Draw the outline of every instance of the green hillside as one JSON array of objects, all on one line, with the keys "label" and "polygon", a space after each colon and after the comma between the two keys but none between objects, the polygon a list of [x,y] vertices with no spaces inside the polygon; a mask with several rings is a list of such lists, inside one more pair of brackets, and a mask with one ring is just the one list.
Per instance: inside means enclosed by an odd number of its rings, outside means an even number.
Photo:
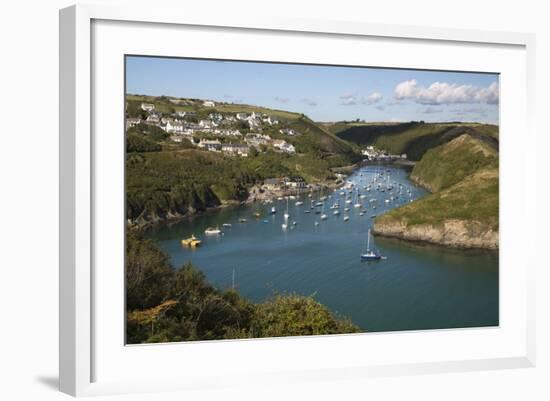
[{"label": "green hillside", "polygon": [[[127,217],[130,222],[140,224],[177,217],[218,206],[225,202],[246,201],[250,187],[268,178],[279,177],[299,177],[310,183],[326,183],[336,178],[332,169],[352,164],[362,159],[357,147],[339,138],[318,125],[304,115],[254,106],[219,103],[215,108],[203,106],[203,101],[198,99],[182,99],[127,95],[127,117],[144,117],[141,102],[152,103],[163,116],[169,116],[180,107],[191,108],[195,113],[195,119],[207,118],[210,113],[243,113],[260,112],[280,119],[280,124],[263,126],[261,134],[268,135],[274,140],[281,139],[294,146],[297,153],[292,154],[280,152],[270,146],[264,146],[259,150],[254,149],[248,157],[235,157],[219,152],[211,152],[198,148],[186,139],[179,143],[173,142],[168,134],[157,126],[141,123],[127,130],[126,183]],[[242,142],[243,138],[225,137],[199,133],[194,137],[219,140],[223,143],[232,142]],[[235,122],[244,135],[251,131],[240,122]],[[297,135],[290,135],[280,132],[281,129],[293,129]]]},{"label": "green hillside", "polygon": [[492,147],[484,142],[465,134],[464,134],[443,145],[438,146],[427,151],[419,162],[415,166],[411,175],[411,179],[421,184],[432,192],[436,192],[456,184],[468,176],[482,168],[498,168],[498,152]]},{"label": "green hillside", "polygon": [[493,125],[470,123],[435,123],[409,122],[407,123],[338,123],[326,126],[329,130],[342,139],[363,146],[372,145],[385,150],[393,154],[407,154],[410,160],[420,160],[427,150],[450,141],[455,138],[465,133],[478,138],[497,148],[498,144],[498,127]]},{"label": "green hillside", "polygon": [[432,194],[401,207],[392,210],[376,218],[374,228],[374,233],[413,240],[420,240],[458,247],[486,248],[493,249],[498,248],[499,215],[499,185],[498,152],[482,140],[465,134],[447,143],[429,150],[416,165],[411,175],[412,179],[430,189]]}]

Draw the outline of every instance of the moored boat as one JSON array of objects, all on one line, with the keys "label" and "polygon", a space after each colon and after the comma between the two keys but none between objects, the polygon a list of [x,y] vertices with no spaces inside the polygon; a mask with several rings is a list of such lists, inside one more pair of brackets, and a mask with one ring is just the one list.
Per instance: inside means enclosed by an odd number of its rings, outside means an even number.
[{"label": "moored boat", "polygon": [[194,236],[194,233],[192,236],[186,239],[184,239],[181,241],[182,245],[190,247],[196,247],[200,246],[202,241]]},{"label": "moored boat", "polygon": [[370,239],[371,231],[369,228],[368,232],[367,243],[367,247],[366,252],[360,255],[361,261],[371,261],[385,259],[385,257],[381,256],[379,252],[370,249]]},{"label": "moored boat", "polygon": [[222,232],[219,228],[219,227],[214,228],[210,227],[208,227],[205,231],[204,233],[207,235],[218,235],[222,234]]}]

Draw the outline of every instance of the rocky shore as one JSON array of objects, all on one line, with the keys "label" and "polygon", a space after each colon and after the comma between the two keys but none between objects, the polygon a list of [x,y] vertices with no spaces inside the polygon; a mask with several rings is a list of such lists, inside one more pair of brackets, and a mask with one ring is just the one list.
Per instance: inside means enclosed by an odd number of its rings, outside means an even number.
[{"label": "rocky shore", "polygon": [[376,221],[373,228],[373,233],[376,235],[398,238],[413,241],[418,241],[450,247],[467,249],[472,248],[480,248],[494,250],[498,249],[499,240],[499,236],[498,232],[480,222],[451,219],[443,222],[442,224],[434,225],[423,224],[419,225],[408,225],[401,221]]}]

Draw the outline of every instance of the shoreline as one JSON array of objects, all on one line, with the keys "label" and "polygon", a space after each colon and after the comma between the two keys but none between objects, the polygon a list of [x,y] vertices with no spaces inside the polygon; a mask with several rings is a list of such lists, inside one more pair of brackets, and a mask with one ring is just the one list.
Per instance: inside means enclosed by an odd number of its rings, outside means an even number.
[{"label": "shoreline", "polygon": [[[270,192],[272,196],[263,196],[259,198],[252,199],[253,195],[252,190],[257,187],[257,183],[249,189],[249,195],[247,199],[242,201],[234,200],[221,201],[220,205],[208,207],[204,210],[192,212],[188,212],[185,214],[168,214],[165,218],[147,221],[143,223],[135,223],[126,222],[126,226],[129,230],[144,231],[160,226],[177,224],[185,220],[189,220],[210,213],[222,210],[226,208],[250,205],[257,203],[261,203],[267,200],[275,200],[279,197],[294,196],[301,196],[321,190],[334,190],[345,183],[345,178],[328,181],[324,181],[308,184],[317,188],[300,191],[298,190],[290,190],[280,193]],[[331,171],[337,174],[341,174],[346,177],[352,174],[358,169],[364,166],[373,165],[385,165],[400,168],[408,168],[415,164],[415,162],[398,160],[394,161],[369,161],[363,160],[353,164],[345,166],[332,168]],[[417,184],[409,175],[408,179]]]}]

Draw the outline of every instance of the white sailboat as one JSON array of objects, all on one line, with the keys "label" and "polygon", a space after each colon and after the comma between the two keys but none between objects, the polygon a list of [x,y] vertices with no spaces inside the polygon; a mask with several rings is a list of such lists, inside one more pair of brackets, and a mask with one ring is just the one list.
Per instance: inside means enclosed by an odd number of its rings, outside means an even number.
[{"label": "white sailboat", "polygon": [[324,213],[324,204],[323,202],[322,209],[320,218],[321,220],[325,220],[329,217]]},{"label": "white sailboat", "polygon": [[369,261],[376,260],[385,259],[385,257],[383,257],[377,252],[370,249],[370,241],[371,231],[370,229],[368,230],[367,247],[366,252],[360,255],[362,261]]},{"label": "white sailboat", "polygon": [[286,220],[288,220],[289,216],[290,218],[289,209],[289,200],[287,197],[287,203],[286,210],[284,214],[285,221]]}]

